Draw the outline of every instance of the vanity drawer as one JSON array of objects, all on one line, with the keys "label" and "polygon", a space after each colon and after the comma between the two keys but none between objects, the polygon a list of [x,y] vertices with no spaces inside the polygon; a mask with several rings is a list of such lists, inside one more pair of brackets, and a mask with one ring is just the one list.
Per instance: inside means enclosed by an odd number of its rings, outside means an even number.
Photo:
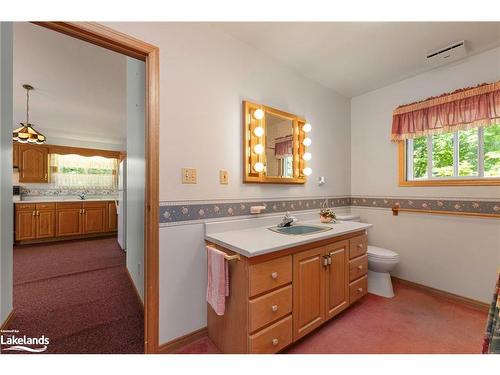
[{"label": "vanity drawer", "polygon": [[356,301],[367,294],[367,276],[363,276],[363,277],[349,284],[349,303],[352,303]]},{"label": "vanity drawer", "polygon": [[251,265],[249,271],[249,296],[251,297],[286,284],[292,282],[292,256],[286,256],[258,264]]},{"label": "vanity drawer", "polygon": [[292,342],[292,317],[291,315],[266,328],[249,337],[249,352],[253,354],[270,354],[278,352]]},{"label": "vanity drawer", "polygon": [[367,251],[367,236],[365,235],[361,235],[363,236],[358,236],[353,238],[349,240],[349,259],[353,259],[354,258],[362,255],[366,253]]},{"label": "vanity drawer", "polygon": [[54,203],[37,203],[36,205],[36,209],[39,210],[54,210],[56,206],[56,204]]},{"label": "vanity drawer", "polygon": [[292,302],[293,298],[292,293],[292,286],[289,285],[285,287],[269,293],[250,301],[249,304],[249,331],[252,332],[271,322],[281,318],[284,316],[289,314],[292,310]]},{"label": "vanity drawer", "polygon": [[366,274],[367,274],[368,266],[368,255],[366,254],[364,255],[354,259],[349,262],[349,280],[350,282],[357,279],[362,276]]},{"label": "vanity drawer", "polygon": [[17,204],[15,205],[16,211],[30,211],[35,210],[35,204]]}]

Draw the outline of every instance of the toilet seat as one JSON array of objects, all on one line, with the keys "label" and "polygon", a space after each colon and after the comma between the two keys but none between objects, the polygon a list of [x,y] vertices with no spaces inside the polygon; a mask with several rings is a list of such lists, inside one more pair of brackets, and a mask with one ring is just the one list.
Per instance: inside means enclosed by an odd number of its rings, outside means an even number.
[{"label": "toilet seat", "polygon": [[369,245],[367,249],[368,257],[368,258],[372,259],[385,260],[395,260],[399,259],[399,255],[395,252],[388,249],[378,247]]}]

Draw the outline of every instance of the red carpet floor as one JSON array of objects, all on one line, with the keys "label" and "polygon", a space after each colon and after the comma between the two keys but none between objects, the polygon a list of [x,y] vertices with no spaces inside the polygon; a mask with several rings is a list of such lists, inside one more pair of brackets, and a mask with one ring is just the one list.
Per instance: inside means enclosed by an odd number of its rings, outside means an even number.
[{"label": "red carpet floor", "polygon": [[125,265],[125,254],[119,247],[115,238],[101,238],[36,245],[16,246],[14,250],[14,304],[15,316],[8,328],[18,330],[20,335],[37,337],[43,334],[51,340],[46,353],[144,353],[143,311],[127,273]]},{"label": "red carpet floor", "polygon": [[[395,284],[395,298],[388,299],[370,294],[362,300],[309,335],[285,350],[285,353],[296,354],[407,354],[457,353],[480,353],[488,313],[478,311],[456,303],[401,284]],[[203,338],[178,350],[176,354],[211,354],[220,352],[208,338]]]}]

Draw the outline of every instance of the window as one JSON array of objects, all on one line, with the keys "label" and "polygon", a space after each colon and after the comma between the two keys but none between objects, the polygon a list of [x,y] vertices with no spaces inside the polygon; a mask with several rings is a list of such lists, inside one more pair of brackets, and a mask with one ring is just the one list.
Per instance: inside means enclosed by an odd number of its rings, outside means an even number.
[{"label": "window", "polygon": [[115,189],[117,186],[117,178],[118,160],[99,156],[88,157],[72,154],[67,155],[51,154],[50,158],[51,174],[51,181],[57,187],[66,188],[70,187],[89,188],[102,188]]},{"label": "window", "polygon": [[405,179],[401,185],[409,185],[413,182],[421,181],[431,186],[433,181],[437,185],[445,181],[453,181],[453,184],[474,184],[483,182],[487,184],[497,183],[500,176],[500,124],[487,127],[480,127],[468,130],[459,130],[452,132],[426,136],[405,140],[402,144],[406,143],[406,152],[402,151],[406,157]]}]

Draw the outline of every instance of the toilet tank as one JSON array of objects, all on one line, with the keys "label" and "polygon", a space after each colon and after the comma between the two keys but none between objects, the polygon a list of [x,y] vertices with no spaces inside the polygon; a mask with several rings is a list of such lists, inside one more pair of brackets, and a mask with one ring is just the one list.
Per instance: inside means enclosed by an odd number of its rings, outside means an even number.
[{"label": "toilet tank", "polygon": [[353,214],[338,214],[337,216],[336,214],[336,219],[343,221],[347,221],[360,222],[361,220],[359,215]]}]

